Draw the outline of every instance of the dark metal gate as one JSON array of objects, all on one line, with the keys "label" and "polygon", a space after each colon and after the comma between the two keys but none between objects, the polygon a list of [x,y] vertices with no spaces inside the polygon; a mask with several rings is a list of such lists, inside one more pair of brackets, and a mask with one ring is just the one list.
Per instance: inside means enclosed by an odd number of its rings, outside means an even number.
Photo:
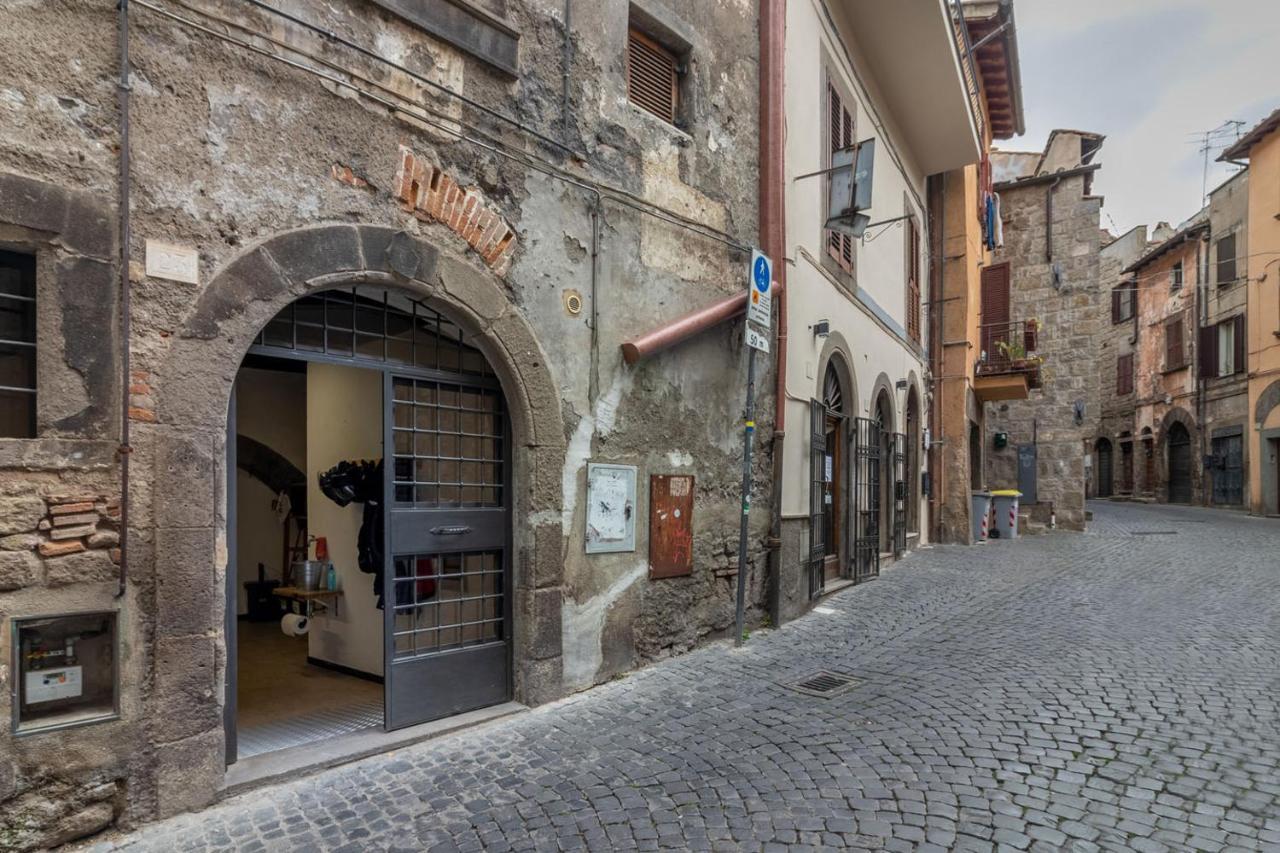
[{"label": "dark metal gate", "polygon": [[900,558],[906,551],[907,496],[906,464],[907,458],[907,436],[902,433],[894,433],[891,440],[893,481],[893,516],[892,521],[893,551],[895,559]]},{"label": "dark metal gate", "polygon": [[879,572],[882,463],[882,430],[878,421],[866,418],[855,418],[854,424],[853,493],[853,545],[854,581],[859,582],[876,577]]},{"label": "dark metal gate", "polygon": [[1169,429],[1168,450],[1168,471],[1167,498],[1169,503],[1192,503],[1192,459],[1190,435],[1180,423],[1176,423]]},{"label": "dark metal gate", "polygon": [[392,477],[385,477],[387,566],[392,575],[384,581],[385,655],[385,700],[387,729],[395,729],[502,702],[510,696],[510,608],[508,562],[509,443],[502,395],[495,383],[467,384],[387,374],[383,383],[387,412],[384,441],[393,462]]},{"label": "dark metal gate", "polygon": [[1212,496],[1214,504],[1225,505],[1238,505],[1243,503],[1243,435],[1230,435],[1221,437],[1215,437],[1212,441]]},{"label": "dark metal gate", "polygon": [[825,500],[828,493],[826,487],[826,406],[822,401],[810,400],[810,510],[808,566],[809,596],[814,599],[822,594],[825,584],[824,576],[826,511]]}]

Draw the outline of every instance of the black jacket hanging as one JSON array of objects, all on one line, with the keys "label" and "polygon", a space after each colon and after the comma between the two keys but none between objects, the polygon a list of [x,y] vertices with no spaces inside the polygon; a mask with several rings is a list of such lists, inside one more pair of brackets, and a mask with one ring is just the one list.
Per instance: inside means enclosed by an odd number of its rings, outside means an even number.
[{"label": "black jacket hanging", "polygon": [[384,547],[385,518],[383,502],[383,462],[361,461],[356,462],[342,461],[319,476],[320,490],[339,506],[344,507],[351,503],[362,503],[362,521],[357,538],[357,565],[363,572],[374,575],[374,590],[379,610],[384,607],[384,590],[385,560]]}]

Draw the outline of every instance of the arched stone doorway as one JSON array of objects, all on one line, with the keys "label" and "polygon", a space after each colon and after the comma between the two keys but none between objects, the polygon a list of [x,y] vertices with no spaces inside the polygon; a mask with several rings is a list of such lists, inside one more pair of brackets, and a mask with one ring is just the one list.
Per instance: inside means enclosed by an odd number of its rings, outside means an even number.
[{"label": "arched stone doorway", "polygon": [[919,508],[920,498],[922,439],[919,394],[914,381],[909,387],[906,406],[907,482],[907,525],[910,532],[919,534],[920,528]]},{"label": "arched stone doorway", "polygon": [[1175,421],[1169,427],[1166,434],[1167,454],[1167,499],[1169,503],[1191,503],[1193,494],[1191,436],[1186,427],[1180,421]]},{"label": "arched stone doorway", "polygon": [[359,285],[311,293],[285,307],[256,338],[238,372],[228,431],[237,449],[252,442],[270,444],[305,467],[303,513],[287,498],[246,494],[230,481],[239,466],[228,460],[228,545],[228,604],[243,585],[289,609],[277,631],[268,605],[255,621],[227,623],[228,668],[228,761],[293,747],[379,725],[390,731],[511,699],[512,614],[510,528],[512,454],[505,396],[488,362],[458,325],[407,289]]},{"label": "arched stone doorway", "polygon": [[873,416],[879,432],[880,452],[880,466],[878,503],[881,508],[879,530],[879,549],[881,554],[894,552],[893,532],[896,518],[894,493],[895,477],[894,453],[896,449],[894,439],[895,423],[891,393],[886,385],[882,385],[876,393]]},{"label": "arched stone doorway", "polygon": [[1143,427],[1141,434],[1142,480],[1139,489],[1143,495],[1150,496],[1155,495],[1155,464],[1154,437],[1151,427]]},{"label": "arched stone doorway", "polygon": [[1097,457],[1096,476],[1096,495],[1101,498],[1110,498],[1113,493],[1113,450],[1111,441],[1103,436],[1095,442],[1095,452]]},{"label": "arched stone doorway", "polygon": [[232,386],[242,360],[259,333],[284,308],[303,296],[340,286],[369,285],[401,290],[455,322],[490,366],[507,404],[511,450],[510,483],[512,517],[521,521],[508,528],[514,619],[511,678],[514,697],[532,705],[562,695],[560,601],[563,581],[561,473],[566,455],[557,386],[531,329],[499,280],[462,257],[408,233],[378,225],[325,225],[287,232],[253,246],[215,275],[203,289],[186,320],[152,357],[156,420],[137,430],[134,459],[154,469],[142,480],[156,485],[136,499],[131,527],[154,530],[153,549],[134,558],[135,571],[156,575],[154,602],[156,624],[152,687],[142,711],[157,719],[155,783],[167,811],[211,802],[223,782],[228,634],[225,621],[211,618],[221,611],[233,619],[235,609],[224,606],[227,536],[235,530],[228,514],[226,437]]}]

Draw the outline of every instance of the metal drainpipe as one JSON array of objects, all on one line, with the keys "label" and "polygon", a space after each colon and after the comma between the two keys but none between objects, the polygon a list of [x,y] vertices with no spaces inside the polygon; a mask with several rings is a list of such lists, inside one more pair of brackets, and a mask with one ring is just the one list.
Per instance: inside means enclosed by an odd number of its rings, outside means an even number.
[{"label": "metal drainpipe", "polygon": [[590,277],[590,352],[589,403],[593,408],[599,391],[599,333],[598,326],[599,314],[597,302],[598,288],[598,267],[602,197],[598,190],[595,195],[591,210],[591,225],[592,231]]},{"label": "metal drainpipe", "polygon": [[564,36],[562,48],[562,140],[566,148],[570,148],[570,98],[569,93],[572,56],[571,23],[571,16],[572,0],[565,0],[564,9]]},{"label": "metal drainpipe", "polygon": [[131,230],[130,215],[130,174],[129,111],[130,101],[128,28],[129,24],[128,0],[118,0],[119,81],[118,96],[120,119],[119,191],[119,236],[120,294],[121,404],[121,421],[119,453],[121,472],[119,539],[120,566],[117,599],[126,593],[128,573],[129,506],[129,465],[131,456],[129,406],[131,378],[130,353],[130,286],[129,277]]},{"label": "metal drainpipe", "polygon": [[774,419],[771,441],[772,469],[770,534],[768,542],[768,597],[773,624],[781,622],[781,585],[782,555],[781,550],[783,458],[784,454],[788,323],[786,280],[785,200],[783,195],[784,173],[784,83],[786,0],[759,0],[759,88],[760,130],[759,230],[762,249],[772,259],[777,288],[774,299],[778,314],[775,366],[776,373]]},{"label": "metal drainpipe", "polygon": [[1203,251],[1206,241],[1202,238],[1197,241],[1197,287],[1195,293],[1194,315],[1197,319],[1197,326],[1191,338],[1197,355],[1192,361],[1192,368],[1195,379],[1196,404],[1199,439],[1201,478],[1201,502],[1203,506],[1209,506],[1209,493],[1204,462],[1206,454],[1206,438],[1205,411],[1207,407],[1205,381],[1200,365],[1203,361],[1204,356],[1199,349],[1201,341],[1199,330],[1207,320],[1208,307],[1207,288],[1207,252]]},{"label": "metal drainpipe", "polygon": [[931,420],[936,429],[932,431],[930,447],[927,447],[931,485],[930,501],[931,519],[930,527],[934,542],[940,542],[942,522],[939,505],[945,481],[945,466],[938,464],[939,453],[932,443],[944,438],[943,421],[945,413],[943,408],[946,372],[945,365],[945,344],[944,325],[946,297],[945,286],[946,242],[946,184],[947,172],[940,175],[939,196],[940,200],[938,250],[938,286],[936,303],[937,323],[930,322],[931,343],[936,349],[936,370],[931,379],[935,386],[935,392],[931,407]]}]

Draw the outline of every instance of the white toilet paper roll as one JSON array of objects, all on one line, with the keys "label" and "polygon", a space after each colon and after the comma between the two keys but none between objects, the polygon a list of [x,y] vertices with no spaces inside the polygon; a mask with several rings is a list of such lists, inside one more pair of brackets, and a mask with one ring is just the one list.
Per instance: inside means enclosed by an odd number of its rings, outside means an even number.
[{"label": "white toilet paper roll", "polygon": [[288,636],[304,636],[309,630],[309,620],[306,616],[298,614],[291,613],[283,616],[281,623],[281,629],[284,634]]}]

